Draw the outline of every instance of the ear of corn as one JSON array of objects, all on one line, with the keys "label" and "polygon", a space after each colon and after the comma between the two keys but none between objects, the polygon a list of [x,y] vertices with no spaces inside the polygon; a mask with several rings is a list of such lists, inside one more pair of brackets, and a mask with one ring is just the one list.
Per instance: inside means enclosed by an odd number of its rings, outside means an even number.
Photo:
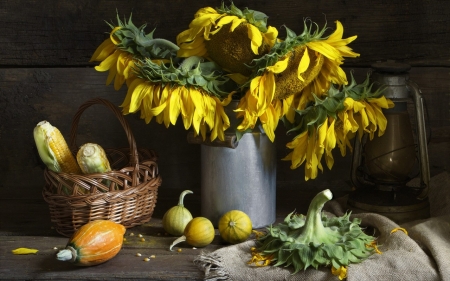
[{"label": "ear of corn", "polygon": [[[77,153],[77,160],[79,165],[81,169],[84,174],[95,173],[104,173],[112,171],[104,149],[100,145],[93,143],[87,143],[80,147]],[[101,182],[111,190],[117,190],[118,188],[116,184],[112,183],[112,186],[110,180],[104,180]]]},{"label": "ear of corn", "polygon": [[80,175],[81,171],[64,138],[59,130],[47,121],[41,121],[35,126],[33,133],[37,149],[41,159],[48,168],[49,169],[55,172],[76,173]]},{"label": "ear of corn", "polygon": [[77,153],[77,160],[82,172],[86,174],[91,173],[102,173],[111,171],[110,163],[107,158],[104,149],[100,145],[93,143],[87,143],[80,147]]}]

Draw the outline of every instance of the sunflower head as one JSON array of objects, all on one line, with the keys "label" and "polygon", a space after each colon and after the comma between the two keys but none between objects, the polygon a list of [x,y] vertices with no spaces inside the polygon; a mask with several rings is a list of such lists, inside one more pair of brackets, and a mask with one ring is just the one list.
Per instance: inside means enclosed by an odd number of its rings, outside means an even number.
[{"label": "sunflower head", "polygon": [[247,66],[254,59],[259,57],[263,54],[268,52],[275,42],[278,34],[276,29],[267,25],[267,15],[258,11],[247,9],[241,10],[232,4],[229,8],[222,3],[221,7],[216,9],[210,8],[199,9],[190,25],[190,29],[184,31],[177,36],[177,44],[181,47],[177,55],[181,57],[188,57],[194,55],[204,56],[217,63],[224,69],[232,73],[239,73],[245,76],[250,75],[251,71]]},{"label": "sunflower head", "polygon": [[355,101],[373,100],[382,96],[383,88],[379,88],[373,92],[369,74],[363,83],[358,84],[351,73],[351,80],[350,84],[339,87],[336,85],[331,85],[325,96],[320,98],[313,93],[314,101],[308,103],[305,109],[299,110],[295,110],[296,114],[295,121],[292,123],[285,118],[283,120],[287,126],[291,128],[289,132],[295,131],[302,132],[306,131],[310,132],[316,129],[329,117],[340,122],[339,113],[350,110],[354,112],[354,109],[347,106],[345,102],[348,99]]},{"label": "sunflower head", "polygon": [[167,64],[158,64],[149,59],[142,60],[136,65],[135,69],[138,77],[149,81],[153,83],[170,84],[168,85],[175,84],[181,86],[191,87],[203,90],[211,96],[215,96],[221,99],[225,98],[236,86],[223,72],[221,68],[214,62],[203,62],[202,58],[193,56],[193,57],[185,58],[179,65],[175,65],[172,61]]},{"label": "sunflower head", "polygon": [[[233,32],[230,32],[231,24],[224,25],[219,31],[212,36],[210,40],[205,41],[205,47],[208,52],[208,57],[212,60],[216,62],[224,68],[233,73],[239,73],[245,76],[249,76],[252,71],[248,66],[253,59],[260,57],[259,55],[255,55],[251,47],[251,41],[248,37],[248,23],[243,23],[235,28]],[[269,45],[263,42],[257,49],[259,54],[266,53],[270,50]]]},{"label": "sunflower head", "polygon": [[270,52],[260,58],[254,60],[252,67],[254,71],[252,76],[260,75],[269,68],[281,60],[287,62],[283,71],[278,72],[275,76],[275,82],[276,86],[275,93],[275,98],[282,99],[293,95],[297,95],[317,77],[321,70],[324,62],[324,57],[321,53],[308,48],[307,42],[323,40],[323,35],[327,28],[317,29],[313,32],[312,28],[312,24],[308,26],[305,20],[304,25],[304,31],[299,35],[290,29],[286,27],[286,39],[278,42],[271,48]]},{"label": "sunflower head", "polygon": [[153,37],[154,30],[146,35],[145,30],[146,24],[139,27],[135,26],[132,21],[132,16],[131,14],[127,22],[124,18],[123,22],[117,14],[117,24],[108,23],[112,29],[111,35],[111,39],[118,49],[139,57],[143,57],[164,59],[168,59],[175,56],[178,49],[176,45],[164,39],[154,38]]}]

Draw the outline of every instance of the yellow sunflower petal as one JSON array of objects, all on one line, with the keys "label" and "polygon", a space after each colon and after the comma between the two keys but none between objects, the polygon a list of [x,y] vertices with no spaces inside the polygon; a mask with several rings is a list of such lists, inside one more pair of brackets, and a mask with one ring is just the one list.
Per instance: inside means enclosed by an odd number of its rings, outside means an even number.
[{"label": "yellow sunflower petal", "polygon": [[102,72],[107,71],[116,65],[118,57],[119,57],[120,53],[117,49],[114,53],[109,56],[104,60],[97,66],[94,67],[96,71]]},{"label": "yellow sunflower petal", "polygon": [[12,250],[12,253],[16,255],[24,255],[31,254],[35,254],[39,251],[37,249],[27,248],[19,248]]},{"label": "yellow sunflower petal", "polygon": [[345,266],[341,266],[340,268],[336,268],[332,266],[331,269],[332,274],[336,276],[338,276],[339,280],[345,280],[343,279],[347,278],[347,267]]},{"label": "yellow sunflower petal", "polygon": [[309,48],[322,54],[332,61],[337,60],[339,61],[341,57],[339,51],[324,41],[311,41],[306,44]]},{"label": "yellow sunflower petal", "polygon": [[299,65],[298,64],[297,76],[300,81],[305,81],[301,74],[305,72],[309,67],[310,63],[310,58],[308,53],[309,53],[307,48],[305,48],[301,59]]},{"label": "yellow sunflower petal", "polygon": [[171,94],[169,104],[169,119],[171,124],[175,126],[178,117],[181,111],[180,100],[181,97],[180,92],[180,87],[174,87],[171,92]]},{"label": "yellow sunflower petal", "polygon": [[267,32],[264,33],[263,36],[264,41],[270,46],[268,47],[273,47],[277,39],[278,35],[278,30],[274,27],[270,26],[267,28]]},{"label": "yellow sunflower petal", "polygon": [[90,62],[95,61],[102,61],[107,58],[110,54],[114,52],[115,48],[115,46],[113,42],[112,42],[110,38],[104,40],[101,44],[95,51],[90,60]]},{"label": "yellow sunflower petal", "polygon": [[261,33],[257,27],[251,24],[247,24],[248,32],[248,37],[251,41],[251,48],[254,54],[258,55],[259,54],[258,49],[262,44],[262,40],[263,40]]},{"label": "yellow sunflower petal", "polygon": [[408,235],[408,233],[406,229],[405,228],[398,227],[393,229],[391,229],[393,230],[389,233],[392,234],[398,231],[402,231],[403,232],[407,235]]},{"label": "yellow sunflower petal", "polygon": [[122,28],[118,26],[114,28],[110,33],[110,38],[112,42],[116,45],[120,43],[120,42],[114,34],[115,32],[121,29]]},{"label": "yellow sunflower petal", "polygon": [[277,73],[277,74],[282,72],[287,68],[289,60],[289,58],[290,57],[286,56],[284,58],[278,61],[272,66],[265,67],[267,68],[265,69],[273,73]]},{"label": "yellow sunflower petal", "polygon": [[147,83],[141,83],[135,87],[132,94],[130,103],[129,107],[129,111],[132,113],[135,112],[140,109],[142,101],[145,96],[149,94],[152,94],[153,87]]}]

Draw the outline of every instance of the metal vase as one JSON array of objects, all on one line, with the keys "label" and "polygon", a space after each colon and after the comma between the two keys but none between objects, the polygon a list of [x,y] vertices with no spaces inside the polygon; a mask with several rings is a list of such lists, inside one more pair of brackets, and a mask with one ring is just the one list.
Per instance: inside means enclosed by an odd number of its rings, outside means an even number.
[{"label": "metal vase", "polygon": [[[252,133],[245,133],[234,148],[201,144],[201,212],[203,216],[209,219],[217,228],[220,217],[225,213],[231,210],[240,210],[246,213],[252,221],[253,228],[260,228],[272,224],[276,218],[276,147],[262,130],[256,128]],[[232,120],[235,113],[231,110],[237,106],[237,101],[233,101],[234,104],[228,106],[227,110],[233,129],[237,120]]]}]

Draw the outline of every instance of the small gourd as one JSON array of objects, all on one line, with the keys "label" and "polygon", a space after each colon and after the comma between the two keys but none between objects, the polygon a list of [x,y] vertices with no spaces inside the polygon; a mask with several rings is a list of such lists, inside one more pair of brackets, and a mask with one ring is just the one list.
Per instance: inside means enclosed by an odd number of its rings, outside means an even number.
[{"label": "small gourd", "polygon": [[194,247],[204,247],[208,245],[213,241],[215,234],[214,226],[209,219],[202,217],[196,217],[189,222],[186,226],[183,235],[174,241],[170,246],[170,250],[172,251],[173,246],[181,242],[186,241],[190,245]]},{"label": "small gourd", "polygon": [[241,243],[248,239],[252,232],[252,221],[246,213],[239,210],[231,210],[222,216],[219,221],[218,227],[220,235],[226,242],[233,244]]},{"label": "small gourd", "polygon": [[193,192],[189,190],[184,190],[180,195],[178,205],[171,208],[164,214],[162,222],[164,230],[168,233],[174,236],[178,236],[183,235],[186,225],[193,219],[192,215],[188,209],[184,207],[183,201],[186,194],[192,194]]},{"label": "small gourd", "polygon": [[70,239],[65,249],[62,250],[57,253],[57,259],[63,261],[69,261],[80,266],[90,266],[99,264],[107,261],[114,257],[121,249],[123,242],[123,236],[125,232],[125,228],[123,225],[107,220],[95,220],[84,225],[76,231]]}]

